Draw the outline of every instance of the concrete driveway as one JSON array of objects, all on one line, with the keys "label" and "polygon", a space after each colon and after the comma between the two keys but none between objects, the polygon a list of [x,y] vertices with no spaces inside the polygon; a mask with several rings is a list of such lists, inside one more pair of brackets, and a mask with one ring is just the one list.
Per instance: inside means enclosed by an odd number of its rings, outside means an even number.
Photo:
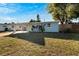
[{"label": "concrete driveway", "polygon": [[18,31],[12,32],[14,31],[10,32],[4,32],[0,33],[0,37],[6,36],[12,34],[23,33],[27,33],[29,31]]},{"label": "concrete driveway", "polygon": [[28,31],[16,31],[11,34],[23,33],[28,33]]},{"label": "concrete driveway", "polygon": [[6,36],[12,34],[12,32],[2,32],[1,34],[0,32],[0,37]]}]

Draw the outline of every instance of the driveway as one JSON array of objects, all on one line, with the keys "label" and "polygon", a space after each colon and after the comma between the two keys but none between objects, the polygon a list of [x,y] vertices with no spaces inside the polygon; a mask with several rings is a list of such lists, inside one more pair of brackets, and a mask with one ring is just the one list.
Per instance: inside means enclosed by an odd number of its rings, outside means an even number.
[{"label": "driveway", "polygon": [[2,32],[1,34],[0,32],[0,37],[6,36],[12,34],[12,32]]},{"label": "driveway", "polygon": [[28,31],[16,31],[11,34],[23,33],[28,33]]},{"label": "driveway", "polygon": [[10,32],[4,32],[0,33],[0,37],[6,36],[12,34],[23,33],[27,33],[29,31],[18,31],[12,32],[14,31]]},{"label": "driveway", "polygon": [[10,32],[4,32],[0,33],[0,37],[6,36],[12,34],[23,33],[27,33],[29,31],[18,31],[12,32],[14,31]]}]

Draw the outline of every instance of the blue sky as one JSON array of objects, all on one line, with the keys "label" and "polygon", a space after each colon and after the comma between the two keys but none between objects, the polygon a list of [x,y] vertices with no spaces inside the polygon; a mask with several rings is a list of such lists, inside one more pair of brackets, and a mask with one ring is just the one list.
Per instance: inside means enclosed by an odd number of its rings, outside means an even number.
[{"label": "blue sky", "polygon": [[47,8],[47,4],[45,3],[35,3],[37,4],[33,3],[0,3],[0,23],[4,23],[17,22],[15,23],[20,22],[29,22],[31,18],[32,19],[36,19],[36,15],[39,14],[41,19],[41,21],[45,21],[43,20],[48,21],[52,21],[52,17],[51,14],[48,13]]}]

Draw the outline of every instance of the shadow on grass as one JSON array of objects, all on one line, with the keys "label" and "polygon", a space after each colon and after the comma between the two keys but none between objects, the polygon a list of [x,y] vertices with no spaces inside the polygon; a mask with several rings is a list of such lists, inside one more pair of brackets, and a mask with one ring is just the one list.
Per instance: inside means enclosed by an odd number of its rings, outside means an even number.
[{"label": "shadow on grass", "polygon": [[73,40],[79,40],[79,33],[44,33],[44,36],[48,38],[53,38],[60,39]]},{"label": "shadow on grass", "polygon": [[23,39],[40,45],[45,45],[45,40],[44,39],[45,37],[50,38],[62,39],[71,40],[79,40],[79,34],[77,33],[34,33],[31,32],[27,33],[22,33],[16,34],[12,35],[14,34],[9,35],[10,37]]},{"label": "shadow on grass", "polygon": [[23,39],[37,44],[41,45],[45,45],[44,38],[43,34],[41,33],[37,34],[39,33],[19,33],[17,34],[13,34],[9,35],[10,37]]}]

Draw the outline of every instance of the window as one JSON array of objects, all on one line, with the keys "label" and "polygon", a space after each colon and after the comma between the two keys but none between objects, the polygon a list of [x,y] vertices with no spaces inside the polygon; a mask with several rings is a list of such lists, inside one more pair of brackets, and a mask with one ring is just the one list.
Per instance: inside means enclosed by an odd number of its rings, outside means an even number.
[{"label": "window", "polygon": [[14,26],[11,27],[14,28]]},{"label": "window", "polygon": [[7,27],[5,24],[3,27]]},{"label": "window", "polygon": [[49,27],[52,25],[49,23],[46,25]]}]

